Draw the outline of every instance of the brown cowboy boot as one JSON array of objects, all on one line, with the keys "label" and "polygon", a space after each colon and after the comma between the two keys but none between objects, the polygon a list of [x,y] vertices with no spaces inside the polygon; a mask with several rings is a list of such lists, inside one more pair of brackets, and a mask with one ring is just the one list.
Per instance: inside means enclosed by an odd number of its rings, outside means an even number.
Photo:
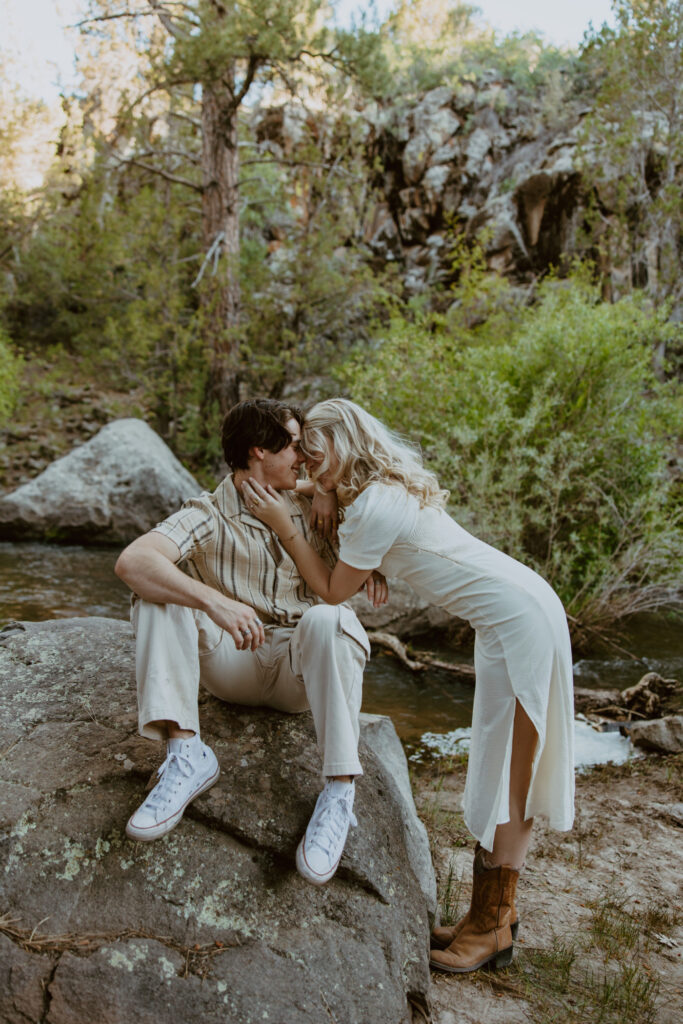
[{"label": "brown cowboy boot", "polygon": [[490,868],[483,868],[482,857],[475,856],[471,906],[456,937],[445,951],[432,950],[430,957],[430,966],[451,973],[464,973],[473,971],[491,962],[498,968],[511,963],[513,950],[511,927],[512,910],[519,871],[506,865]]},{"label": "brown cowboy boot", "polygon": [[[470,915],[469,911],[453,925],[433,928],[430,938],[430,948],[442,950],[447,948],[455,939],[462,929],[469,921]],[[510,924],[513,941],[516,940],[519,928],[519,920],[514,900],[514,891],[513,891],[510,904],[511,920]],[[475,854],[473,862],[473,877],[477,869],[477,865],[483,868],[483,859],[485,855],[478,841],[475,847]]]}]

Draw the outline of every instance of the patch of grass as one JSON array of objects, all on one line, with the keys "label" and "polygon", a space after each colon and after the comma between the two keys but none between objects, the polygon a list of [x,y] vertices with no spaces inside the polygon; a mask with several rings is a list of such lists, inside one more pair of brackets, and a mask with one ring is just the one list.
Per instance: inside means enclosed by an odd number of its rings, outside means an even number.
[{"label": "patch of grass", "polygon": [[439,894],[439,902],[441,910],[441,925],[448,926],[455,924],[465,912],[461,905],[463,901],[464,878],[462,874],[456,876],[454,862],[451,857],[445,882]]},{"label": "patch of grass", "polygon": [[445,839],[451,846],[460,847],[465,847],[470,845],[472,841],[471,835],[465,826],[462,811],[452,810],[443,805],[448,802],[453,802],[453,794],[443,794],[443,786],[448,773],[441,773],[434,779],[431,789],[422,793],[418,806],[418,810],[428,832],[432,845],[437,836],[441,839]]},{"label": "patch of grass", "polygon": [[663,791],[670,791],[673,800],[683,799],[683,754],[659,755],[652,754],[646,757],[637,758],[620,765],[609,763],[593,766],[577,777],[577,788],[579,792],[583,786],[592,787],[599,784],[610,786],[622,779],[638,779],[647,780],[648,786],[655,785]]},{"label": "patch of grass", "polygon": [[549,858],[562,859],[568,863],[573,864],[580,870],[590,866],[592,862],[592,858],[589,852],[603,831],[599,824],[592,822],[582,815],[580,807],[577,807],[574,824],[571,832],[561,834],[559,838],[556,833],[546,832],[542,842],[535,840],[533,848],[534,855]]},{"label": "patch of grass", "polygon": [[576,958],[576,950],[573,944],[567,944],[554,937],[551,949],[531,949],[524,952],[522,961],[525,980],[540,983],[546,991],[564,995],[568,990],[572,971]]},{"label": "patch of grass", "polygon": [[636,910],[634,916],[639,920],[646,935],[660,934],[669,935],[679,923],[679,910],[676,904],[670,904],[660,900],[654,900],[648,902],[645,906]]},{"label": "patch of grass", "polygon": [[592,945],[603,951],[607,958],[620,958],[626,951],[630,951],[637,946],[641,933],[641,925],[625,907],[626,897],[607,894],[600,899],[586,904],[592,911],[589,934]]},{"label": "patch of grass", "polygon": [[597,1024],[652,1024],[656,1018],[656,1007],[655,1003],[659,988],[658,980],[650,976],[643,965],[639,963],[620,963],[615,970],[605,970],[601,972],[587,971],[584,980],[584,1001],[581,1009],[585,1019]]},{"label": "patch of grass", "polygon": [[458,811],[452,811],[445,808],[437,797],[420,807],[419,812],[428,832],[432,846],[436,837],[449,843],[451,847],[463,848],[471,845],[471,836],[465,825],[462,813]]},{"label": "patch of grass", "polygon": [[468,751],[461,751],[457,753],[451,754],[440,759],[438,770],[440,775],[447,775],[456,774],[467,769],[469,756]]},{"label": "patch of grass", "polygon": [[675,914],[662,903],[650,902],[641,909],[631,909],[629,897],[610,889],[600,899],[587,903],[592,915],[578,938],[569,943],[555,937],[549,949],[520,949],[510,971],[511,977],[517,978],[532,1009],[532,1018],[537,1024],[654,1024],[660,981],[651,970],[647,957],[647,931],[661,932],[676,925]]},{"label": "patch of grass", "polygon": [[519,952],[508,973],[518,979],[531,1009],[531,1019],[537,1024],[654,1024],[656,1017],[656,1001],[660,982],[649,974],[647,965],[631,961],[609,964],[598,970],[586,964],[577,946],[555,938],[550,949],[530,949]]}]

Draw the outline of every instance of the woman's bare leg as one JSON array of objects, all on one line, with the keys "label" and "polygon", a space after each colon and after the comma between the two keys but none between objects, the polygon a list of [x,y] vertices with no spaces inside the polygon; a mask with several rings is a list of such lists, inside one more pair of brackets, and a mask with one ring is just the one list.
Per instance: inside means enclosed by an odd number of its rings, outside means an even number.
[{"label": "woman's bare leg", "polygon": [[510,770],[509,822],[496,827],[493,850],[486,858],[490,866],[506,865],[519,869],[523,864],[530,841],[533,819],[524,818],[534,754],[538,737],[535,728],[518,700],[515,710]]}]

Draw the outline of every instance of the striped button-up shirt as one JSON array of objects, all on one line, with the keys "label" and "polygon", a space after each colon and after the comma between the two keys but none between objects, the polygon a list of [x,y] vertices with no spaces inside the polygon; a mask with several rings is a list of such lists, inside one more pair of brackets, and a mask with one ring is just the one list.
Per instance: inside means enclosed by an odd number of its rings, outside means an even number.
[{"label": "striped button-up shirt", "polygon": [[[189,575],[228,596],[254,608],[264,623],[294,626],[308,608],[320,602],[302,578],[295,564],[271,529],[249,512],[229,474],[213,493],[204,493],[187,501],[180,510],[156,526],[155,530],[174,541],[181,552],[177,563]],[[293,523],[331,567],[336,559],[332,547],[309,528],[310,501],[298,493],[287,491],[280,494],[289,505]]]}]

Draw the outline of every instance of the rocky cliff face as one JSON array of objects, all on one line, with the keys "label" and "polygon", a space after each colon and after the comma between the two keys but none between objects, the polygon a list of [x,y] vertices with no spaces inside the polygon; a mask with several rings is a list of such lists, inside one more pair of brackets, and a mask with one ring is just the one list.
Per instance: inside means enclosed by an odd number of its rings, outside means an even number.
[{"label": "rocky cliff face", "polygon": [[[580,142],[586,110],[559,100],[551,118],[542,97],[533,103],[493,71],[482,71],[474,82],[435,88],[417,99],[368,104],[348,115],[361,140],[374,198],[366,200],[353,243],[364,243],[377,263],[394,262],[399,265],[407,293],[417,293],[452,275],[453,230],[483,239],[488,267],[524,286],[552,266],[561,270],[575,254],[600,258],[597,235],[611,219],[609,188],[599,196],[581,171]],[[293,102],[279,107],[259,108],[252,113],[256,138],[268,150],[291,155],[307,131],[331,161],[340,145],[340,128],[323,115],[307,113]],[[647,287],[651,267],[633,266],[627,252],[620,266],[601,265],[611,298],[635,285]],[[600,206],[602,228],[598,230],[586,218],[588,203],[594,197]],[[581,159],[591,161],[590,147],[583,146]]]},{"label": "rocky cliff face", "polygon": [[582,182],[574,164],[578,126],[560,135],[520,114],[513,90],[485,76],[476,85],[469,83],[455,92],[445,86],[430,91],[409,109],[371,107],[363,113],[368,125],[368,154],[379,159],[383,168],[381,186],[386,201],[377,205],[365,231],[368,244],[381,257],[403,260],[408,289],[416,292],[450,273],[449,246],[443,234],[453,225],[472,236],[485,230],[485,245],[489,267],[522,280],[575,250],[581,219]]}]

